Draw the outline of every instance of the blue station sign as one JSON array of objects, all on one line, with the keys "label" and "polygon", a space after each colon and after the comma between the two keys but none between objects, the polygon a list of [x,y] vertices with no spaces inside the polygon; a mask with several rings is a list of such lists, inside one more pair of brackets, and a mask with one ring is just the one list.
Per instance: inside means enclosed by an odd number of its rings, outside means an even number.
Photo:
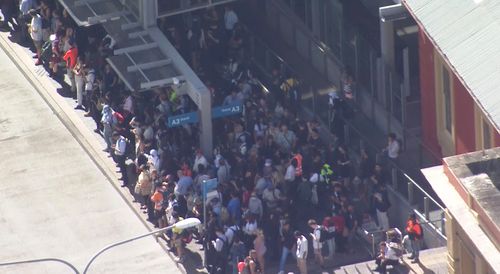
[{"label": "blue station sign", "polygon": [[[198,112],[191,112],[187,113],[168,117],[167,126],[171,128],[182,126],[186,124],[190,124],[199,122]],[[237,105],[229,105],[216,107],[212,109],[212,119],[220,118],[234,115],[239,114],[243,112],[243,107],[242,103]]]},{"label": "blue station sign", "polygon": [[171,128],[182,126],[186,124],[196,123],[199,121],[198,114],[197,112],[191,112],[187,113],[174,116],[168,117],[168,127]]},{"label": "blue station sign", "polygon": [[243,110],[243,105],[239,104],[237,105],[228,105],[224,106],[216,107],[212,109],[212,118],[219,118],[234,115],[241,113]]}]

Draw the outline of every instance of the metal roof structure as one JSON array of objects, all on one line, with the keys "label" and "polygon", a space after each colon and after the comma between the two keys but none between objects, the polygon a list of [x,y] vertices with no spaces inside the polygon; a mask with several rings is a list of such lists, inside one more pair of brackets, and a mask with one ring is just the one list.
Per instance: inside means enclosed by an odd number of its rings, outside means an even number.
[{"label": "metal roof structure", "polygon": [[114,50],[114,56],[107,58],[107,61],[130,90],[139,91],[157,87],[168,86],[184,80],[182,74],[177,70],[173,60],[166,55],[159,44],[151,34],[149,29],[147,30],[140,24],[136,14],[137,7],[132,5],[135,1],[127,1],[125,7],[120,0],[59,0],[79,26],[88,26],[96,24],[102,24],[106,31],[116,42],[116,46]]},{"label": "metal roof structure", "polygon": [[420,26],[432,40],[436,48],[451,67],[495,128],[500,132],[500,77],[500,1],[496,0],[401,0]]},{"label": "metal roof structure", "polygon": [[190,12],[215,6],[237,1],[238,0],[200,0],[196,1],[184,0],[155,0],[157,8],[157,17],[165,17],[172,16],[188,12]]}]

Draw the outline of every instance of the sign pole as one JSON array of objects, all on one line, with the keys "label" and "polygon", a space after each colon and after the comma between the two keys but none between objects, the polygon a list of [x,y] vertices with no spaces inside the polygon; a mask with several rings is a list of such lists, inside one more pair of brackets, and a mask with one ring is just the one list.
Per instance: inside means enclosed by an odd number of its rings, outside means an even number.
[{"label": "sign pole", "polygon": [[203,180],[202,183],[202,192],[203,200],[202,198],[203,204],[203,220],[204,226],[203,224],[204,229],[203,234],[204,232],[204,239],[203,243],[204,249],[204,266],[206,267],[208,266],[207,261],[208,242],[207,239],[207,222],[206,217],[207,219],[206,208],[206,194],[207,196],[206,189],[206,180]]}]

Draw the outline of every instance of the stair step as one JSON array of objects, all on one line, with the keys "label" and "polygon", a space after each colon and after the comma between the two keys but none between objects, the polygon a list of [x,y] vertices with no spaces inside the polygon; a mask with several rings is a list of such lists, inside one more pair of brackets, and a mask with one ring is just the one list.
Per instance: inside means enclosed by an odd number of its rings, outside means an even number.
[{"label": "stair step", "polygon": [[343,270],[344,269],[346,274],[360,274],[360,273],[357,269],[355,265],[349,265],[347,266],[343,266]]}]

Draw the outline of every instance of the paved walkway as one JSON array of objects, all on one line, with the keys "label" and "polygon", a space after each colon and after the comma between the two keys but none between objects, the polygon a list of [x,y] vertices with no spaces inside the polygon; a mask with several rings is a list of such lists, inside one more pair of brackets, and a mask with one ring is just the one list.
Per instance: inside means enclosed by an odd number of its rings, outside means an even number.
[{"label": "paved walkway", "polygon": [[[31,54],[21,47],[8,41],[8,33],[0,33],[0,64],[0,150],[2,154],[0,161],[3,170],[0,174],[0,263],[12,261],[51,257],[66,260],[81,271],[91,255],[110,243],[148,232],[148,228],[135,212],[117,187],[116,168],[112,162],[102,151],[99,143],[73,110],[56,92],[57,87],[38,67],[34,67]],[[90,273],[178,273],[178,269],[152,237],[111,250],[95,261]],[[0,267],[0,273],[73,273],[68,267],[55,263],[41,263]],[[9,57],[14,57],[15,64]]]}]

